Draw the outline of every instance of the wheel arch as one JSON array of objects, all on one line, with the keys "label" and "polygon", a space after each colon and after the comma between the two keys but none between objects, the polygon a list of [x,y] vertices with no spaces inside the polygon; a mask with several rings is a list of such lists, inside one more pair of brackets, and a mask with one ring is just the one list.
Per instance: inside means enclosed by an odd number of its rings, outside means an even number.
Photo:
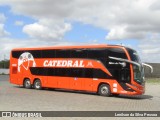
[{"label": "wheel arch", "polygon": [[108,83],[103,82],[99,84],[98,88],[97,92],[98,91],[97,93],[102,96],[107,96],[107,97],[111,96],[111,91],[110,84]]},{"label": "wheel arch", "polygon": [[[41,90],[42,88],[42,82],[40,78],[34,78],[33,83],[33,88],[36,89]],[[40,83],[40,88],[36,88],[35,84],[36,86],[36,81],[39,81]]]},{"label": "wheel arch", "polygon": [[26,79],[29,79],[31,83],[31,79],[29,77],[25,77],[23,80],[23,86]]},{"label": "wheel arch", "polygon": [[103,84],[109,85],[109,86],[111,90],[110,84],[105,82],[101,82],[101,84],[100,82],[97,88],[97,92],[98,94],[99,87]]},{"label": "wheel arch", "polygon": [[[29,89],[33,88],[32,87],[31,79],[29,77],[25,77],[23,80],[23,87]],[[29,85],[27,85],[28,83],[26,82],[28,79],[29,82]]]},{"label": "wheel arch", "polygon": [[33,85],[36,80],[40,80],[42,84],[42,82],[40,78],[34,78],[33,81]]}]

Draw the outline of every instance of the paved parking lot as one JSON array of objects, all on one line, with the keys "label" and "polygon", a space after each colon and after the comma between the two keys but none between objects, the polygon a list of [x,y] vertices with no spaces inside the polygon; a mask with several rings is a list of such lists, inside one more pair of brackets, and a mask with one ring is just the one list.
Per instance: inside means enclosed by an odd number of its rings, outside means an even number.
[{"label": "paved parking lot", "polygon": [[[154,84],[152,83],[146,84],[146,92],[144,95],[131,97],[127,96],[111,97],[104,97],[91,93],[87,93],[66,91],[49,89],[43,90],[26,89],[9,83],[9,76],[5,75],[1,75],[0,78],[0,111],[148,111],[146,110],[153,111],[160,111],[160,84]],[[98,119],[96,118],[88,118],[91,119]],[[120,119],[118,118],[113,118],[116,119]],[[159,119],[157,118],[152,118],[155,119]],[[74,119],[78,119],[80,118],[76,118]],[[143,118],[139,118],[137,119],[141,119]],[[133,118],[128,118],[131,119]]]}]

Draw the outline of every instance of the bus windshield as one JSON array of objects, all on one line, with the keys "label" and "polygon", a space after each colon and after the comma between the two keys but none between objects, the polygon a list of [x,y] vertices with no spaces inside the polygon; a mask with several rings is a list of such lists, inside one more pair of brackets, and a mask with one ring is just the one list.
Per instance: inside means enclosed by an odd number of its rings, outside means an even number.
[{"label": "bus windshield", "polygon": [[141,61],[139,57],[137,52],[133,50],[129,49],[131,50],[128,50],[132,61],[137,62],[141,64]]},{"label": "bus windshield", "polygon": [[140,59],[137,52],[134,50],[128,48],[128,51],[132,61],[136,62],[140,64],[140,67],[135,65],[133,65],[134,77],[135,82],[140,83],[138,84],[142,84],[144,81],[144,68],[143,67]]}]

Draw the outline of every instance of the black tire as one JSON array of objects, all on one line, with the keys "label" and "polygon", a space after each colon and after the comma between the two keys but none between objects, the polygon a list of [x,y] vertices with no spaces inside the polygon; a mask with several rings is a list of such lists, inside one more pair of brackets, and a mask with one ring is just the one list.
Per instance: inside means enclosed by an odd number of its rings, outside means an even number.
[{"label": "black tire", "polygon": [[30,89],[32,86],[30,81],[31,80],[27,78],[27,79],[24,80],[23,86],[28,89]]},{"label": "black tire", "polygon": [[33,85],[34,89],[41,90],[42,89],[42,85],[40,80],[38,79],[36,80],[35,80]]},{"label": "black tire", "polygon": [[101,84],[98,89],[98,94],[102,96],[107,96],[108,98],[111,94],[110,86],[106,84]]}]

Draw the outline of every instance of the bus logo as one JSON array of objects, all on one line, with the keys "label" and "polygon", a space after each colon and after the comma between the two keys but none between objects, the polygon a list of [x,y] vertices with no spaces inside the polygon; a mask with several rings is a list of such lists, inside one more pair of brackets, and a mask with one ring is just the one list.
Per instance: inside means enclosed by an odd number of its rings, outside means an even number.
[{"label": "bus logo", "polygon": [[45,60],[43,64],[44,67],[86,67],[84,65],[84,61],[82,60],[74,60],[76,61],[70,60]]},{"label": "bus logo", "polygon": [[18,72],[20,72],[22,67],[26,70],[28,70],[29,67],[36,67],[36,64],[34,58],[32,54],[28,52],[25,52],[21,54],[18,60]]}]

